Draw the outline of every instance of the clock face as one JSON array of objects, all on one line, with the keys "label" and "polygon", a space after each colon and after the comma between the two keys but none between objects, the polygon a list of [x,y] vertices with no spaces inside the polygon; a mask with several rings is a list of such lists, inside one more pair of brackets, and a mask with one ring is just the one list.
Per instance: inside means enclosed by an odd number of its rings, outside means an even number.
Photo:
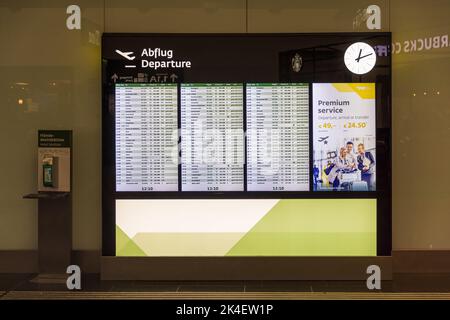
[{"label": "clock face", "polygon": [[357,42],[349,46],[346,51],[344,57],[344,61],[346,66],[352,73],[360,75],[365,74],[371,71],[374,67],[376,63],[376,55],[375,51],[371,46],[366,43],[361,42]]}]

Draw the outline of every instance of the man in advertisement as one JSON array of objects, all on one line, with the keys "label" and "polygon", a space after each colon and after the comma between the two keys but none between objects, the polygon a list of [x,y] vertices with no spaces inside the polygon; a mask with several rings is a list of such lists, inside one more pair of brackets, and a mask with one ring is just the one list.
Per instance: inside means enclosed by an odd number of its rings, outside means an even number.
[{"label": "man in advertisement", "polygon": [[356,156],[354,152],[354,145],[352,141],[348,141],[346,144],[346,149],[347,153],[346,156],[346,160],[349,165],[352,169],[355,169],[356,167]]}]

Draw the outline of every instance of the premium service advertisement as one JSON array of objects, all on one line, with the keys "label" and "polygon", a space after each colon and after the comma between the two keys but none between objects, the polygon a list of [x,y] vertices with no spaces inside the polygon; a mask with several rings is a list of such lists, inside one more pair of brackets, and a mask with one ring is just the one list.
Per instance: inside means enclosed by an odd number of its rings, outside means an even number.
[{"label": "premium service advertisement", "polygon": [[315,83],[313,87],[313,181],[314,191],[376,191],[376,121],[375,98],[375,83]]}]

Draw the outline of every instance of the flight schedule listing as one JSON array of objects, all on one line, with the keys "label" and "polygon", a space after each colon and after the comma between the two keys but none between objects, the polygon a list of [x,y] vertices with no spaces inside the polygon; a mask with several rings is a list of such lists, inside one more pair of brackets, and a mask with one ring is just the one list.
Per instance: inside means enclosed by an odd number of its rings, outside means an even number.
[{"label": "flight schedule listing", "polygon": [[246,85],[247,148],[247,191],[309,191],[309,85],[301,83],[254,83]]},{"label": "flight schedule listing", "polygon": [[116,84],[115,91],[115,119],[116,173],[116,191],[142,191],[146,192],[157,191],[178,191],[178,127],[177,108],[178,90],[176,84],[145,84],[131,83],[129,84]]},{"label": "flight schedule listing", "polygon": [[243,103],[243,84],[227,84],[197,83],[195,84],[181,84],[180,91],[181,109],[181,191],[208,191],[212,192],[229,191],[244,191],[244,158]]}]

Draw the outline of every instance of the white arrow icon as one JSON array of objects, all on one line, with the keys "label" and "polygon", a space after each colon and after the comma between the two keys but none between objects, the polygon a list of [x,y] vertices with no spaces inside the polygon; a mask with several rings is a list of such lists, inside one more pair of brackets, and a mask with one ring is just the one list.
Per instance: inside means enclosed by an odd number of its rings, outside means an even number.
[{"label": "white arrow icon", "polygon": [[179,77],[175,74],[172,74],[170,77],[173,83],[174,81],[175,83],[175,80]]},{"label": "white arrow icon", "polygon": [[119,50],[115,50],[116,54],[117,53],[123,57],[131,61],[135,59],[135,56],[130,56],[134,54],[133,52],[123,52]]},{"label": "white arrow icon", "polygon": [[115,84],[118,78],[117,74],[115,74],[110,78],[112,79]]}]

